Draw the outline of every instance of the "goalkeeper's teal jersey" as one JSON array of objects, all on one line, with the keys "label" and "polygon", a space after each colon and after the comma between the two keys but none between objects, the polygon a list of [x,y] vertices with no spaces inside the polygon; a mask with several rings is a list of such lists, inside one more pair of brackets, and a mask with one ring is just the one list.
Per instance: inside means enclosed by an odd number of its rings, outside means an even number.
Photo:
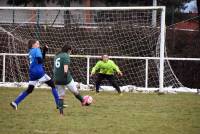
[{"label": "goalkeeper's teal jersey", "polygon": [[[70,60],[70,58],[68,54],[66,53],[61,53],[57,54],[54,58],[54,80],[56,85],[65,85],[70,83],[72,79],[72,77],[69,70]],[[64,65],[68,65],[68,70],[67,74],[64,74]]]},{"label": "goalkeeper's teal jersey", "polygon": [[97,72],[103,74],[112,75],[116,72],[120,72],[120,70],[118,66],[111,60],[109,60],[105,62],[101,60],[96,63],[96,64],[92,69],[92,73],[96,73]]}]

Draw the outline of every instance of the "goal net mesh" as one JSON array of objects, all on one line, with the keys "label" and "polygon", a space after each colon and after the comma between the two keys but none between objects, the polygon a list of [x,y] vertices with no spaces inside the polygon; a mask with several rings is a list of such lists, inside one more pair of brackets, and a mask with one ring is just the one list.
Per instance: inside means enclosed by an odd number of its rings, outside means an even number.
[{"label": "goal net mesh", "polygon": [[[5,55],[5,82],[24,82],[29,80],[28,73],[29,64],[27,56],[14,54],[25,54],[28,52],[27,41],[30,39],[36,39],[40,41],[41,46],[48,45],[49,47],[48,54],[54,54],[59,51],[63,44],[70,43],[73,47],[73,55],[83,55],[100,56],[107,53],[110,56],[116,56],[121,58],[113,58],[114,62],[119,66],[124,75],[123,77],[117,76],[117,81],[121,86],[130,85],[134,85],[138,87],[145,87],[146,73],[146,59],[140,59],[122,58],[124,57],[155,57],[159,58],[160,47],[161,9],[151,10],[153,9],[141,9],[137,10],[131,9],[95,10],[84,10],[80,9],[68,10],[26,10],[24,9],[18,10],[5,9],[0,11],[0,53],[7,53],[11,55]],[[87,80],[87,58],[73,57],[72,55],[70,70],[75,81],[86,84]],[[148,87],[159,87],[159,59],[148,59]],[[165,59],[164,68],[164,87],[172,86],[177,88],[181,85],[174,74],[170,66],[169,62]],[[51,77],[53,74],[53,57],[49,55],[46,59],[45,66],[46,71]],[[90,58],[90,70],[100,58]],[[3,74],[3,56],[0,54],[0,73]],[[90,84],[94,84],[96,78],[92,77],[89,82]],[[0,79],[0,81],[3,81],[3,75]],[[154,20],[152,17],[156,12]]]}]

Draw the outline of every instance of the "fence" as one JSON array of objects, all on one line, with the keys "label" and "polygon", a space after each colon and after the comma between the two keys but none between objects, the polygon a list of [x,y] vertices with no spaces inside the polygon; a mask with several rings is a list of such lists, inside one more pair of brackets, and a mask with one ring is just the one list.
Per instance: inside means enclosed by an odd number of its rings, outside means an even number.
[{"label": "fence", "polygon": [[[149,73],[149,69],[148,71],[149,65],[149,61],[152,60],[158,60],[159,62],[159,57],[128,57],[114,56],[110,56],[110,58],[115,59],[123,59],[140,60],[144,60],[145,62],[145,88],[149,88],[148,87],[149,80],[148,79],[150,74]],[[2,82],[9,82],[7,81],[6,81],[5,77],[6,71],[10,71],[8,70],[6,70],[6,57],[9,56],[20,56],[27,57],[27,54],[22,54],[6,53],[0,53],[0,57],[2,58]],[[90,84],[90,69],[91,67],[90,63],[91,59],[101,58],[100,57],[100,56],[83,55],[71,55],[71,57],[78,58],[85,58],[87,60],[87,64],[86,68],[87,72],[85,78],[86,76],[87,84]],[[168,61],[200,61],[200,58],[178,58],[166,57],[164,58],[165,62]],[[53,57],[55,55],[50,54],[46,55],[49,57]]]}]

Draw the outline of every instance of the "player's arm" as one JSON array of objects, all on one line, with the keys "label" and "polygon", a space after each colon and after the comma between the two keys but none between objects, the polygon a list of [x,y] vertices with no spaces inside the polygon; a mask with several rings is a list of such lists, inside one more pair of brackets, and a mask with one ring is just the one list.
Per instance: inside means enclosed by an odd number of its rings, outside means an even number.
[{"label": "player's arm", "polygon": [[93,67],[91,72],[91,76],[95,74],[98,69],[99,71],[100,62],[97,62],[95,66]]},{"label": "player's arm", "polygon": [[64,76],[67,76],[67,74],[69,67],[70,62],[69,58],[66,57],[62,59],[62,62],[64,66],[63,65],[64,69]]},{"label": "player's arm", "polygon": [[48,50],[48,46],[46,44],[42,49],[42,55],[44,61],[45,59],[46,53]]},{"label": "player's arm", "polygon": [[64,66],[64,74],[67,75],[68,69],[68,65],[66,63]]},{"label": "player's arm", "polygon": [[115,69],[117,73],[121,76],[123,75],[119,68],[114,62],[114,61],[111,62],[113,69],[114,67],[114,71]]},{"label": "player's arm", "polygon": [[36,56],[37,62],[38,64],[42,64],[43,62],[42,53],[40,49],[38,47],[36,50],[35,56],[36,54],[35,58]]},{"label": "player's arm", "polygon": [[[47,45],[42,48],[42,52],[41,52],[41,50],[37,52],[37,55],[36,58],[37,58],[38,64],[42,64],[44,61],[45,60],[46,53],[48,51],[48,46]],[[42,54],[41,54],[42,53]]]}]

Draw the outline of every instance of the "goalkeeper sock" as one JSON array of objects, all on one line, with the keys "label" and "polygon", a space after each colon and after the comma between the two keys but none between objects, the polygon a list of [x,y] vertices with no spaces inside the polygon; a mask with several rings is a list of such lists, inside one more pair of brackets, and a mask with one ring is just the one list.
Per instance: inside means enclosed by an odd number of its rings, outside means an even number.
[{"label": "goalkeeper sock", "polygon": [[96,93],[99,93],[100,84],[96,84]]},{"label": "goalkeeper sock", "polygon": [[83,102],[83,97],[79,94],[74,96],[81,102]]},{"label": "goalkeeper sock", "polygon": [[52,94],[53,94],[56,105],[56,106],[60,105],[58,104],[59,98],[58,93],[56,89],[57,88],[52,88]]},{"label": "goalkeeper sock", "polygon": [[24,91],[22,92],[21,92],[17,98],[16,98],[14,102],[18,105],[21,101],[25,99],[25,97],[29,94],[25,91]]}]

